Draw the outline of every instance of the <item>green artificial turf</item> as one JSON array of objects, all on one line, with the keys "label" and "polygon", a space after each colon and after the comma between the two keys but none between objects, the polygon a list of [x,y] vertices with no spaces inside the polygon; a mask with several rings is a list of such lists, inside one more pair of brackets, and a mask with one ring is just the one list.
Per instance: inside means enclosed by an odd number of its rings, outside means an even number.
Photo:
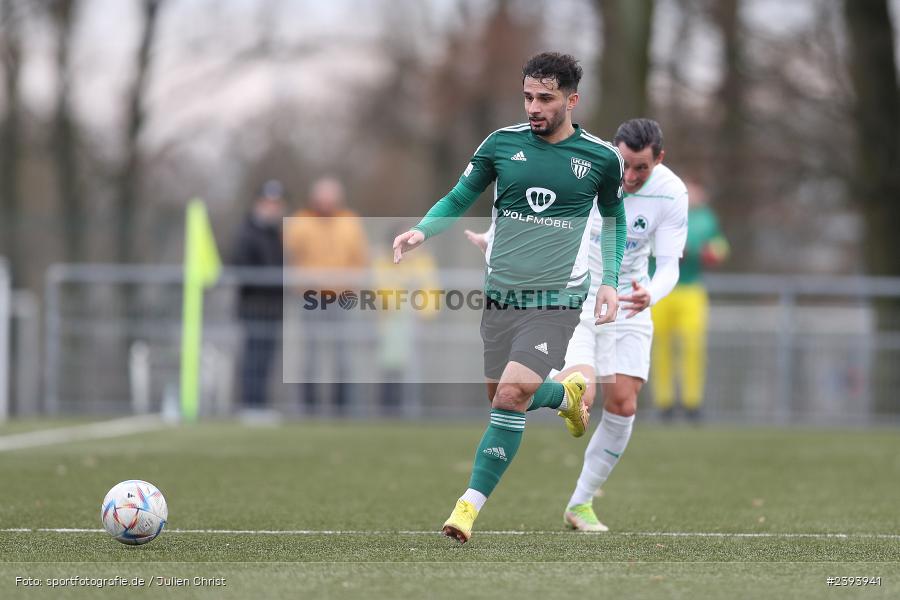
[{"label": "green artificial turf", "polygon": [[[176,597],[393,598],[547,598],[570,597],[753,598],[900,597],[900,435],[894,430],[851,431],[649,427],[639,422],[630,446],[595,506],[610,534],[573,534],[562,531],[561,515],[576,479],[587,437],[573,441],[558,424],[530,423],[520,453],[478,519],[472,541],[462,546],[436,533],[464,488],[483,424],[411,424],[311,423],[252,428],[224,422],[182,427],[105,440],[87,441],[0,453],[0,529],[29,529],[0,532],[0,597],[112,597],[124,588],[76,586],[49,589],[49,577],[143,577],[149,586],[128,592],[138,596],[162,593],[154,577],[223,577],[227,586],[165,586],[165,592]],[[124,479],[146,479],[161,488],[170,508],[168,531],[145,547],[126,547],[101,532],[36,531],[55,528],[99,529],[99,505],[108,488]],[[882,577],[881,586],[827,586],[826,577]],[[42,580],[41,588],[16,585],[16,576]],[[241,530],[190,533],[178,530]]]}]

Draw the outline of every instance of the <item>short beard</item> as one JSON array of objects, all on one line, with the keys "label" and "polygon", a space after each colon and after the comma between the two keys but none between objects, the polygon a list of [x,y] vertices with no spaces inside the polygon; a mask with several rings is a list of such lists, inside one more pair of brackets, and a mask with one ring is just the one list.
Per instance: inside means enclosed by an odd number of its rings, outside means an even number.
[{"label": "short beard", "polygon": [[565,121],[565,112],[561,112],[559,116],[555,122],[552,122],[548,119],[544,120],[546,124],[543,131],[538,130],[531,124],[531,129],[534,134],[546,137],[553,135],[562,125]]}]

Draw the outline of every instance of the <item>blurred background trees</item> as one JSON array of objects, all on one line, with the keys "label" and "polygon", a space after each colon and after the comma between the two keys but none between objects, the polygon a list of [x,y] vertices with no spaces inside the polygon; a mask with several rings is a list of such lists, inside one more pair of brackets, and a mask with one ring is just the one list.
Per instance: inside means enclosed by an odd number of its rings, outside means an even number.
[{"label": "blurred background trees", "polygon": [[19,238],[17,227],[21,220],[18,193],[18,165],[23,113],[20,95],[20,78],[22,62],[21,11],[13,4],[13,0],[1,0],[0,5],[0,62],[3,68],[3,88],[4,96],[0,119],[0,212],[0,250],[9,260],[15,283],[15,276],[21,269],[19,250]]},{"label": "blurred background trees", "polygon": [[866,233],[863,244],[864,260],[868,271],[876,275],[900,275],[900,241],[894,228],[900,221],[900,96],[895,55],[896,42],[887,0],[867,0],[860,2],[843,0],[849,39],[849,54],[846,61],[855,96],[851,111],[855,134],[852,142],[854,159],[850,176],[851,199],[862,212]]},{"label": "blurred background trees", "polygon": [[650,69],[650,49],[653,18],[654,0],[595,0],[594,6],[602,20],[602,42],[603,46],[598,72],[601,87],[599,101],[591,126],[606,139],[611,139],[620,123],[635,116],[648,114],[648,95],[647,88]]},{"label": "blurred background trees", "polygon": [[[621,120],[638,115],[658,118],[667,134],[668,162],[680,173],[706,182],[733,247],[732,271],[900,274],[896,237],[890,230],[900,208],[900,101],[896,71],[898,2],[891,0],[830,0],[781,3],[764,0],[538,0],[531,2],[456,0],[425,3],[408,0],[320,3],[296,2],[222,3],[209,0],[146,0],[124,3],[107,0],[0,0],[0,252],[10,258],[18,284],[40,290],[46,265],[62,261],[178,262],[184,205],[192,195],[207,198],[220,244],[227,244],[259,181],[273,176],[285,180],[294,206],[301,206],[308,183],[321,173],[332,172],[347,181],[351,204],[365,216],[419,215],[453,184],[472,151],[493,129],[524,120],[519,90],[521,65],[530,54],[547,48],[570,52],[581,58],[586,71],[576,120],[608,140]],[[489,202],[480,202],[476,214],[489,214]]]}]

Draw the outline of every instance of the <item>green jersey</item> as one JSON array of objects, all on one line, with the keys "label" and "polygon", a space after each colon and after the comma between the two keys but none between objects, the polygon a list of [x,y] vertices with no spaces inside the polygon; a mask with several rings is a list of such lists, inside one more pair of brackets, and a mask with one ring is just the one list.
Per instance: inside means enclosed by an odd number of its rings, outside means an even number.
[{"label": "green jersey", "polygon": [[573,135],[555,145],[532,133],[528,122],[494,131],[479,146],[453,191],[435,205],[416,228],[430,236],[450,226],[439,221],[460,216],[489,184],[495,183],[492,215],[496,231],[486,253],[486,274],[485,289],[489,296],[517,306],[581,305],[591,285],[588,258],[591,243],[590,224],[598,212],[605,217],[603,240],[605,262],[602,283],[616,287],[626,236],[621,184],[623,169],[623,158],[612,145],[588,133],[576,125]]},{"label": "green jersey", "polygon": [[679,285],[695,284],[701,281],[703,269],[702,254],[704,247],[712,241],[722,237],[715,214],[709,206],[699,206],[689,209],[688,216],[688,233],[683,257],[680,266]]}]

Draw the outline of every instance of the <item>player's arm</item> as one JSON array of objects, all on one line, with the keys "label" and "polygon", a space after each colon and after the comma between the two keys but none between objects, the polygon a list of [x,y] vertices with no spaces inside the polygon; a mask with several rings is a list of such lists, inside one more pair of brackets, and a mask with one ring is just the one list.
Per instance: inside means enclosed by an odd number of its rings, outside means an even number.
[{"label": "player's arm", "polygon": [[394,262],[399,263],[403,255],[422,244],[425,240],[444,231],[468,210],[480,193],[459,182],[449,193],[438,201],[426,214],[421,221],[410,230],[396,237],[393,244],[394,256]]},{"label": "player's arm", "polygon": [[447,229],[470,208],[481,192],[473,190],[462,182],[458,182],[450,192],[442,198],[427,212],[425,216],[413,229],[422,232],[426,239],[443,232]]},{"label": "player's arm", "polygon": [[649,306],[653,306],[670,293],[676,287],[680,274],[680,269],[679,267],[680,257],[672,256],[656,256],[656,270],[647,288],[649,296]]},{"label": "player's arm", "polygon": [[650,306],[654,305],[673,290],[680,276],[679,258],[672,256],[657,256],[656,261],[656,270],[649,284],[645,288],[636,280],[632,280],[632,293],[619,296],[622,308],[628,311],[625,318],[631,318]]},{"label": "player's arm", "polygon": [[673,290],[677,283],[680,275],[679,260],[683,255],[686,243],[688,231],[688,215],[689,205],[688,194],[685,190],[675,196],[676,199],[657,228],[654,238],[654,253],[656,257],[656,271],[648,287],[650,295],[650,306],[654,305]]},{"label": "player's arm", "polygon": [[654,235],[654,253],[656,257],[656,270],[646,289],[636,281],[632,281],[632,294],[620,296],[624,308],[630,311],[625,318],[632,317],[648,307],[654,305],[673,290],[680,276],[679,261],[683,253],[687,236],[687,223],[688,197],[685,191],[678,195],[670,208],[663,214],[663,218]]},{"label": "player's arm", "polygon": [[454,188],[434,205],[420,222],[409,231],[396,237],[393,244],[395,264],[401,261],[402,255],[420,245],[427,239],[442,232],[448,228],[471,207],[475,200],[496,177],[493,157],[497,134],[491,134],[479,147]]},{"label": "player's arm", "polygon": [[[597,325],[615,321],[618,305],[617,290],[619,273],[624,252],[627,234],[624,201],[621,183],[623,174],[621,158],[616,151],[616,160],[611,161],[603,174],[600,188],[597,197],[597,206],[603,219],[601,227],[601,248],[603,267],[603,274],[595,305],[595,315]],[[601,314],[603,304],[607,306],[605,314]]]}]

